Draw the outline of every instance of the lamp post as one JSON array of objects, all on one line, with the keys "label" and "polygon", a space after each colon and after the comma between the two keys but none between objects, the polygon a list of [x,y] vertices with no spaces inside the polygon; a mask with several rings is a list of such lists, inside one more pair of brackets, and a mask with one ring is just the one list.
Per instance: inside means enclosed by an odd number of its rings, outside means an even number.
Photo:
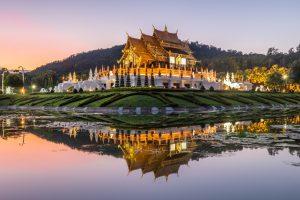
[{"label": "lamp post", "polygon": [[283,78],[285,82],[285,92],[287,89],[287,83],[288,75],[284,74],[286,75],[283,75]]},{"label": "lamp post", "polygon": [[22,91],[22,94],[25,94],[25,81],[24,68],[21,66],[17,67],[22,70],[22,77],[23,83],[23,87],[21,91]]},{"label": "lamp post", "polygon": [[3,71],[2,74],[2,92],[4,95],[4,79],[5,73],[8,71]]},{"label": "lamp post", "polygon": [[34,85],[31,85],[31,93],[33,93],[36,88],[36,85],[32,84]]}]

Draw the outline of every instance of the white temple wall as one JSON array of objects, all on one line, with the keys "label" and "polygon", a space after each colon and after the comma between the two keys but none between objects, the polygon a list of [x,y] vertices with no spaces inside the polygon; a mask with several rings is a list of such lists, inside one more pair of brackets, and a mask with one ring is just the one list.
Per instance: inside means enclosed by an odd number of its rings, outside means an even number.
[{"label": "white temple wall", "polygon": [[[187,77],[171,76],[173,77],[167,76],[154,76],[155,87],[180,88],[185,88],[200,89],[202,84],[207,90],[212,87],[216,90],[220,90],[222,85],[218,82],[210,82],[207,80],[193,78]],[[115,76],[112,75],[108,77],[102,77],[99,79],[89,79],[84,81],[76,82],[66,81],[57,85],[55,88],[55,92],[63,92],[73,87],[78,91],[82,88],[84,92],[85,91],[93,91],[97,90],[110,89],[115,87],[115,80],[116,82]],[[137,86],[137,76],[132,75],[130,78],[131,83],[131,87]],[[141,74],[141,86],[144,87],[145,85],[145,76]],[[150,87],[151,81],[151,75],[148,75],[148,83]],[[124,86],[126,86],[127,77],[124,75]],[[120,82],[120,76],[119,79]]]}]

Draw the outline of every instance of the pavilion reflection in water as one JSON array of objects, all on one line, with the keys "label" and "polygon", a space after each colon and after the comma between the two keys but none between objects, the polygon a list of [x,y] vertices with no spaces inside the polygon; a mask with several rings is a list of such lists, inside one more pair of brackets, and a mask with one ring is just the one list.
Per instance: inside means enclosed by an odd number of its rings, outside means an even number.
[{"label": "pavilion reflection in water", "polygon": [[[123,157],[127,163],[129,172],[140,169],[143,175],[153,171],[155,179],[163,176],[167,179],[170,174],[177,174],[181,165],[188,165],[194,151],[198,146],[195,140],[198,139],[208,139],[217,132],[218,126],[214,125],[214,126],[207,125],[203,127],[199,126],[172,128],[159,129],[145,130],[127,130],[104,127],[100,130],[96,129],[88,129],[89,133],[90,141],[98,143],[100,142],[106,144],[112,143],[119,146],[123,153]],[[75,139],[81,129],[77,126],[70,127],[66,124],[64,124],[66,127],[62,129],[64,133]],[[82,123],[80,128],[87,128]]]}]

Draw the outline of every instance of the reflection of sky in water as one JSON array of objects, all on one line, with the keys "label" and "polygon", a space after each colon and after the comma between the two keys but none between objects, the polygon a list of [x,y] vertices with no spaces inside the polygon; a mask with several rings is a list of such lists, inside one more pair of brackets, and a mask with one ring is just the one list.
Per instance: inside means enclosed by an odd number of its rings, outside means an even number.
[{"label": "reflection of sky in water", "polygon": [[[77,128],[76,136],[70,136],[70,127],[61,127],[51,128],[39,127],[38,120],[22,118],[19,120],[9,119],[0,120],[2,136],[0,140],[1,163],[0,168],[0,199],[26,199],[30,200],[41,199],[151,199],[285,199],[296,199],[298,195],[298,187],[300,183],[299,167],[293,166],[289,163],[299,163],[298,148],[276,148],[270,145],[247,145],[242,148],[233,147],[240,144],[218,145],[207,137],[200,137],[201,141],[197,140],[197,148],[188,163],[180,166],[178,173],[168,175],[168,181],[163,177],[155,179],[153,173],[142,174],[142,170],[129,171],[125,153],[120,153],[125,157],[104,153],[99,155],[92,145],[98,145],[102,148],[107,148],[114,143],[102,145],[100,137],[98,143],[95,140],[95,131],[90,123],[89,129]],[[161,134],[171,132],[176,137],[176,131],[183,130],[194,130],[190,132],[194,138],[198,134],[214,135],[219,133],[227,135],[234,131],[249,130],[252,124],[252,130],[272,131],[276,129],[280,135],[288,128],[298,128],[290,124],[298,124],[297,118],[286,120],[287,126],[276,126],[274,125],[284,125],[283,120],[261,120],[255,123],[247,122],[223,123],[211,125],[174,128],[160,128]],[[132,141],[122,143],[129,144],[128,148],[133,147],[136,153],[152,149],[168,152],[168,148],[152,143],[153,138],[148,138],[148,144],[138,146]],[[123,130],[96,125],[111,139],[115,137],[116,132],[121,133]],[[270,151],[278,149],[274,156],[270,156]],[[58,141],[63,135],[67,140]],[[145,130],[134,130],[143,134]],[[52,138],[47,138],[47,134],[53,134]],[[270,128],[270,123],[275,126],[276,128]],[[213,146],[204,146],[207,142]],[[268,123],[268,129],[263,127]],[[176,143],[175,139],[169,143]],[[297,140],[291,144],[298,144]],[[79,125],[73,123],[75,128]],[[197,157],[198,153],[204,155]],[[75,146],[79,143],[83,146]],[[262,133],[258,133],[263,135],[268,133]]]}]

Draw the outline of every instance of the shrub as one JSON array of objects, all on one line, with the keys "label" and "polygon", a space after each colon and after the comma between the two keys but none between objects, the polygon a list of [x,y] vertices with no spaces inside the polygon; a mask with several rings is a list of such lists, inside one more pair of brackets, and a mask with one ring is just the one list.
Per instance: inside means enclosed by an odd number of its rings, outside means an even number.
[{"label": "shrub", "polygon": [[73,89],[73,93],[75,94],[78,93],[77,89]]},{"label": "shrub", "polygon": [[138,69],[137,83],[136,86],[139,87],[141,86],[141,82],[140,69]]},{"label": "shrub", "polygon": [[147,69],[146,67],[145,78],[144,86],[147,87],[149,86],[148,74],[147,73]]},{"label": "shrub", "polygon": [[119,76],[117,71],[116,73],[116,78],[115,87],[119,87],[120,83],[119,84],[120,80],[119,82]]},{"label": "shrub", "polygon": [[131,84],[130,75],[128,72],[126,79],[126,87],[131,87]]},{"label": "shrub", "polygon": [[151,79],[150,83],[151,81],[151,86],[154,87],[155,87],[155,81],[153,72],[153,68],[151,74]]},{"label": "shrub", "polygon": [[83,93],[83,89],[81,87],[79,90],[79,93]]},{"label": "shrub", "polygon": [[120,86],[120,87],[124,87],[125,85],[123,72],[121,72]]},{"label": "shrub", "polygon": [[201,91],[205,91],[206,90],[204,86],[202,84],[200,88]]},{"label": "shrub", "polygon": [[210,86],[209,91],[214,91],[214,87]]}]

